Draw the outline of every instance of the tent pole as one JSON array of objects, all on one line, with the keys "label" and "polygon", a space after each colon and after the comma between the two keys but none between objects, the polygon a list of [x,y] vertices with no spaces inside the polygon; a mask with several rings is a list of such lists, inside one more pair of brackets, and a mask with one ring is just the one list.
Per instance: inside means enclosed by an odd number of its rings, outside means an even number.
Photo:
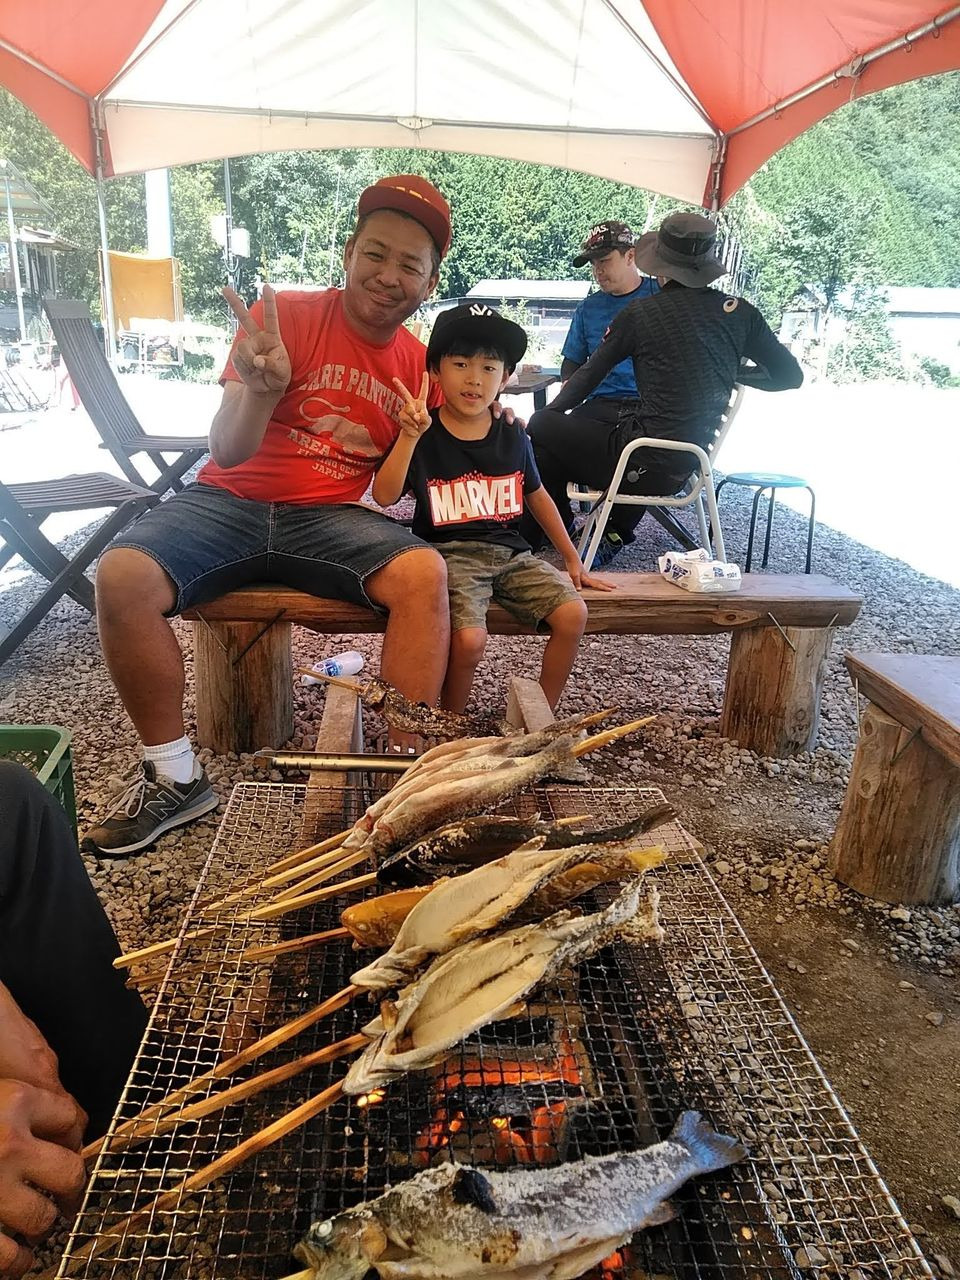
[{"label": "tent pole", "polygon": [[105,322],[105,344],[107,357],[112,362],[117,358],[117,335],[113,301],[112,282],[106,214],[103,169],[104,140],[103,132],[96,115],[97,109],[96,104],[91,104],[91,125],[95,142],[96,170],[95,174],[100,240],[103,311]]},{"label": "tent pole", "polygon": [[13,210],[9,171],[4,160],[3,164],[9,241],[9,249],[10,265],[14,278],[20,337],[21,342],[26,342],[27,338],[23,301],[23,291],[20,273],[16,230]]}]

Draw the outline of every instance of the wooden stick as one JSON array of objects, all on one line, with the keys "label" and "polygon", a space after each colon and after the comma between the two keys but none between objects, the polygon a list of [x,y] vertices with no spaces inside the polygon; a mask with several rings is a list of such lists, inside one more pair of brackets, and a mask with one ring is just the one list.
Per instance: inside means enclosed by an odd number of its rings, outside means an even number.
[{"label": "wooden stick", "polygon": [[[180,1105],[187,1098],[206,1087],[212,1081],[229,1075],[273,1049],[280,1046],[346,1005],[360,992],[361,988],[351,984],[326,1000],[227,1059],[208,1072],[194,1079],[116,1128],[110,1140],[124,1135],[148,1120]],[[105,1136],[84,1147],[80,1153],[85,1160],[95,1155],[108,1142]]]},{"label": "wooden stick", "polygon": [[271,874],[285,870],[290,867],[298,865],[302,862],[333,849],[338,848],[355,829],[351,827],[324,840],[285,857],[265,868],[265,874]]},{"label": "wooden stick", "polygon": [[98,1256],[118,1243],[128,1232],[142,1228],[155,1214],[175,1208],[185,1195],[201,1189],[288,1135],[331,1106],[343,1095],[341,1080],[299,1106],[185,1179],[172,1189],[158,1196],[146,1206],[123,1219],[71,1254],[72,1262]]},{"label": "wooden stick", "polygon": [[120,1143],[111,1142],[111,1154],[140,1140],[163,1135],[190,1121],[196,1121],[236,1103],[257,1095],[314,1067],[347,1055],[370,1043],[369,1038],[361,1033],[357,1033],[259,1075],[201,1101],[152,1122],[143,1122],[126,1134]]},{"label": "wooden stick", "polygon": [[[246,948],[237,958],[237,963],[262,961],[274,956],[322,945],[330,941],[350,938],[352,934],[348,928],[339,927],[333,929],[290,939],[278,943]],[[168,971],[168,967],[164,966],[139,974],[128,975],[126,986],[145,990],[160,984]],[[177,969],[173,975],[176,980],[209,971],[211,961],[207,959]]]},{"label": "wooden stick", "polygon": [[365,852],[360,852],[342,860],[333,867],[320,870],[289,886],[280,892],[272,896],[271,902],[284,900],[300,896],[320,884],[325,883],[337,875],[354,867],[359,863],[367,861],[370,856]]},{"label": "wooden stick", "polygon": [[574,758],[578,758],[587,753],[605,746],[650,723],[655,720],[657,716],[651,715],[594,735],[585,739],[574,747],[571,754]]},{"label": "wooden stick", "polygon": [[355,858],[349,865],[356,865],[356,852],[344,854],[341,848],[337,847],[307,861],[255,882],[251,882],[223,898],[207,902],[202,909],[204,913],[215,912],[232,903],[240,900],[244,897],[282,885],[302,875],[328,867],[336,868],[339,863],[349,857]]},{"label": "wooden stick", "polygon": [[[376,883],[376,873],[369,873],[359,877],[329,885],[325,888],[280,901],[275,900],[263,906],[246,911],[232,919],[200,929],[191,931],[184,935],[184,942],[203,940],[225,933],[235,926],[246,923],[267,921],[289,912],[299,910],[340,894],[349,893]],[[177,939],[170,939],[118,957],[113,962],[114,968],[123,968],[145,959],[168,952],[176,945]]]},{"label": "wooden stick", "polygon": [[[339,882],[296,897],[275,901],[245,913],[239,917],[239,921],[266,921],[289,912],[306,908],[326,899],[345,893],[351,893],[377,883],[376,873],[368,873],[349,880]],[[233,922],[222,926],[228,929]]]}]

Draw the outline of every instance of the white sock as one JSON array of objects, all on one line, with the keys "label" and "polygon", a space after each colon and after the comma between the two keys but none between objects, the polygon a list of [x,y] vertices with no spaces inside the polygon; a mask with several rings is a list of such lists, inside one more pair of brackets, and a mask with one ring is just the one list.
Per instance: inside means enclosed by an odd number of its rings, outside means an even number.
[{"label": "white sock", "polygon": [[196,760],[192,747],[188,738],[184,736],[172,742],[153,745],[145,745],[143,749],[145,759],[153,762],[159,775],[178,783],[188,782],[194,777]]}]

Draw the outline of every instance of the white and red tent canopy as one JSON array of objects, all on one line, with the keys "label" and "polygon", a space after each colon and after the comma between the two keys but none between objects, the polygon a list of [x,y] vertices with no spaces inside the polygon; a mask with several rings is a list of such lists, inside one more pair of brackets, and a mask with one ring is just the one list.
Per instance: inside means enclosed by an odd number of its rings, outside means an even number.
[{"label": "white and red tent canopy", "polygon": [[485,154],[553,164],[631,183],[695,203],[724,202],[773,153],[817,120],[852,98],[910,79],[960,67],[960,6],[925,0],[614,0],[383,0],[4,0],[0,10],[0,82],[34,110],[89,170],[105,176],[254,152],[304,148],[404,146]]}]

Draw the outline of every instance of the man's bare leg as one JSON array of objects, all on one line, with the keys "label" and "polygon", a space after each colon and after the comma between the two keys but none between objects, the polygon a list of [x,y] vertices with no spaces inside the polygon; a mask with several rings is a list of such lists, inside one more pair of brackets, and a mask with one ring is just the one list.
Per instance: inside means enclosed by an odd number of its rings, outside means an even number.
[{"label": "man's bare leg", "polygon": [[103,653],[113,682],[142,742],[146,745],[170,742],[183,736],[184,664],[180,646],[164,614],[174,606],[177,591],[169,577],[151,557],[128,547],[105,551],[99,562],[96,585],[98,626]]},{"label": "man's bare leg", "polygon": [[[365,581],[365,590],[372,601],[389,611],[382,649],[380,675],[407,698],[435,706],[439,697],[447,663],[450,635],[445,562],[434,550],[424,547],[401,553]],[[394,732],[390,734],[391,746],[418,746],[416,737]]]}]

